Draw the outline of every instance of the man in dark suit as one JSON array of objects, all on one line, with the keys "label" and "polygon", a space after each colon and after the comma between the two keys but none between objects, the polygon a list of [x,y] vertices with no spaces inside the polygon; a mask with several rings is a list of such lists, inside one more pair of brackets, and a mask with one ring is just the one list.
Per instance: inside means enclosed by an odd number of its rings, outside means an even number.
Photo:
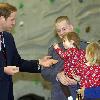
[{"label": "man in dark suit", "polygon": [[[58,55],[54,49],[53,46],[51,46],[48,51],[48,55],[51,56],[52,56],[53,59],[57,59],[58,61],[58,63],[49,68],[44,68],[41,73],[42,73],[43,78],[49,81],[49,83],[50,81],[52,86],[51,95],[51,100],[67,100],[67,99],[62,89],[60,82],[66,87],[67,84],[69,87],[70,91],[73,98],[73,100],[76,100],[76,94],[77,84],[76,86],[77,82],[73,79],[71,79],[68,77],[67,76],[65,77],[63,70],[62,72],[63,67],[62,69],[63,65],[63,61]],[[55,22],[55,31],[57,35],[59,38],[60,40],[64,34],[64,33],[68,32],[72,32],[74,30],[72,25],[69,20],[67,16],[61,16],[57,18]],[[87,44],[86,42],[81,41],[80,46],[82,49],[86,49],[85,48]],[[61,43],[59,43],[59,46],[64,50],[63,44]],[[58,82],[57,78],[58,76],[59,80]],[[68,91],[67,88],[64,89]]]},{"label": "man in dark suit", "polygon": [[[21,71],[21,72],[25,72],[40,73],[41,72],[41,68],[40,64],[41,65],[45,67],[48,67],[53,64],[58,62],[55,60],[49,58],[51,57],[47,56],[41,59],[37,60],[32,60],[28,61],[28,60],[21,59],[20,55],[19,55],[17,50],[16,47],[13,36],[9,33],[11,31],[15,24],[16,14],[17,10],[16,7],[13,6],[7,3],[0,3],[0,100],[14,100],[13,93],[13,88],[12,75],[13,75],[18,72]],[[7,32],[8,30],[9,32]]]}]

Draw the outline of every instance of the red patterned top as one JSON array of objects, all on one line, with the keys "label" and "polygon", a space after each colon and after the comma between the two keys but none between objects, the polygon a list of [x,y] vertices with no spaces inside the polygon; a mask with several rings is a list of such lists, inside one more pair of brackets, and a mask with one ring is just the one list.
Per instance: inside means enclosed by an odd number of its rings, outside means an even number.
[{"label": "red patterned top", "polygon": [[81,76],[80,79],[80,85],[81,87],[85,86],[85,88],[93,87],[98,86],[100,86],[100,65],[92,65],[90,66],[85,64],[85,63],[83,64],[78,64],[77,67],[75,67],[74,73],[77,75]]},{"label": "red patterned top", "polygon": [[67,49],[64,53],[63,50],[61,48],[57,48],[56,50],[55,48],[56,52],[60,55],[60,57],[64,59],[64,70],[67,75],[71,78],[73,78],[71,74],[71,73],[73,69],[77,64],[78,63],[82,63],[86,61],[85,58],[85,51],[81,49],[75,48],[71,48]]}]

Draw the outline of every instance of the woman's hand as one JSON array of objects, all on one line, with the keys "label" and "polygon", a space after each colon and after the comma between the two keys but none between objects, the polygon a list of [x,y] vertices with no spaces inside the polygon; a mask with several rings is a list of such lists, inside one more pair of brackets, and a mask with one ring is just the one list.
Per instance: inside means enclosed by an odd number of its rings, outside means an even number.
[{"label": "woman's hand", "polygon": [[73,71],[72,74],[71,74],[76,81],[79,82],[80,80],[80,76],[75,75]]},{"label": "woman's hand", "polygon": [[64,71],[62,71],[58,73],[57,76],[58,80],[64,85],[73,85],[77,84],[77,80],[76,82],[75,80],[70,78],[66,75],[65,75]]},{"label": "woman's hand", "polygon": [[66,85],[66,76],[64,75],[64,71],[62,71],[57,74],[57,79],[64,85]]}]

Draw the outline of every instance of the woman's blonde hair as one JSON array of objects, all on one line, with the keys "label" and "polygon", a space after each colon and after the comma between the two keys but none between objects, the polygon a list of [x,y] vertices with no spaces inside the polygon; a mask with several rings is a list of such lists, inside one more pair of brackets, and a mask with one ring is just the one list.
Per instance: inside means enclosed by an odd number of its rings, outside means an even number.
[{"label": "woman's blonde hair", "polygon": [[80,39],[77,33],[75,32],[68,32],[70,33],[65,33],[62,38],[62,41],[68,39],[68,41],[74,40],[72,41],[74,41],[73,45],[78,48],[80,47]]},{"label": "woman's blonde hair", "polygon": [[100,44],[97,42],[93,42],[89,44],[88,45],[86,48],[86,59],[89,63],[90,61],[90,64],[100,64]]},{"label": "woman's blonde hair", "polygon": [[64,20],[66,20],[66,22],[70,22],[69,18],[66,16],[60,16],[55,20],[55,24],[60,22]]},{"label": "woman's blonde hair", "polygon": [[[55,20],[54,27],[55,25],[56,26],[56,24],[61,22],[65,20],[66,20],[67,23],[70,24],[70,21],[68,17],[66,16],[61,16],[57,17],[57,19]],[[55,34],[57,34],[56,27],[55,28],[55,31],[54,29]]]}]

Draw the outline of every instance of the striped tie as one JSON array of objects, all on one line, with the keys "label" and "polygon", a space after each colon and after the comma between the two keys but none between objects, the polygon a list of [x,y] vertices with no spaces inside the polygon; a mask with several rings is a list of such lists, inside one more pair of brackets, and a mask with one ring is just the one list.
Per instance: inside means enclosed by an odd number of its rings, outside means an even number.
[{"label": "striped tie", "polygon": [[5,46],[4,41],[4,39],[3,32],[0,32],[0,50],[2,53],[5,60],[5,64],[7,65],[7,55]]}]

